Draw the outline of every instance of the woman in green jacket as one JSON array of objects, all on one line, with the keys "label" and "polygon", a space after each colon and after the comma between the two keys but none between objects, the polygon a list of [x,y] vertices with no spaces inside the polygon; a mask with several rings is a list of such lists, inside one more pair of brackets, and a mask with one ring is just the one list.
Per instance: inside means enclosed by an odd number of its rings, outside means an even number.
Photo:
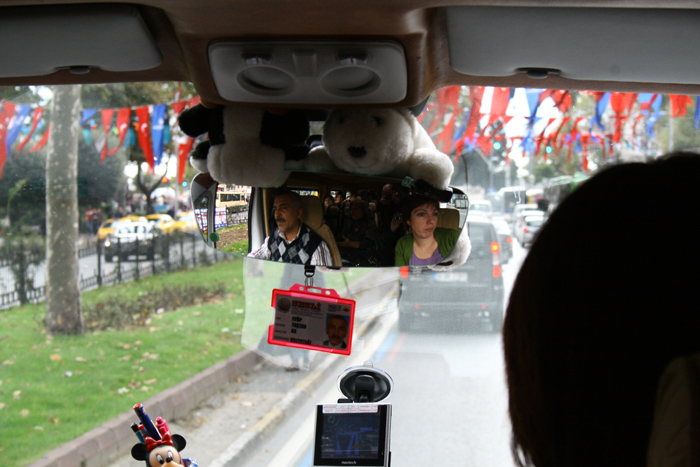
[{"label": "woman in green jacket", "polygon": [[436,264],[442,261],[448,256],[455,244],[460,233],[458,230],[437,227],[439,209],[439,205],[437,201],[421,195],[411,195],[403,202],[402,211],[403,219],[411,232],[397,242],[395,250],[395,266],[420,265]]}]

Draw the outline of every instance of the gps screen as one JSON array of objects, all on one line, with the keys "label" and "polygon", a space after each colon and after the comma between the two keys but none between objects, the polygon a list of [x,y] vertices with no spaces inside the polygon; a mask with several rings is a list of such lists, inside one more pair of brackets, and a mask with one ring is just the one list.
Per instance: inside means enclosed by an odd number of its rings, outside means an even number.
[{"label": "gps screen", "polygon": [[323,422],[321,457],[325,459],[341,458],[346,459],[377,459],[379,447],[380,416],[378,412],[369,414],[325,414]]},{"label": "gps screen", "polygon": [[[320,406],[317,415],[316,446],[316,460],[315,465],[384,465],[386,446],[386,407],[370,404],[366,404],[361,412],[344,412],[324,411]],[[344,404],[349,407],[353,404]],[[341,409],[346,409],[340,405]]]}]

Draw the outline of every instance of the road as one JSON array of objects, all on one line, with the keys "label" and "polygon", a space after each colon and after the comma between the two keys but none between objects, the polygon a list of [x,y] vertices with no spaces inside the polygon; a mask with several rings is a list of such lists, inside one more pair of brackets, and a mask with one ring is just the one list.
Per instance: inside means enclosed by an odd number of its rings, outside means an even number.
[{"label": "road", "polygon": [[[319,403],[333,403],[341,396],[336,387],[337,376],[345,369],[371,359],[375,366],[388,372],[394,380],[394,391],[385,402],[393,404],[392,434],[391,438],[392,466],[453,465],[487,467],[513,466],[510,450],[510,424],[507,413],[507,396],[500,334],[491,333],[488,325],[463,333],[444,331],[440,333],[403,333],[398,330],[396,300],[391,298],[384,308],[377,311],[379,316],[367,334],[354,341],[352,356],[331,356],[318,352],[313,353],[310,371],[286,371],[283,367],[267,362],[183,419],[170,421],[171,431],[185,435],[188,446],[184,454],[195,458],[202,467],[226,465],[227,453],[245,431],[268,417],[285,397],[313,374],[315,369],[323,370],[323,376],[284,418],[265,434],[262,443],[243,458],[236,458],[235,467],[308,467],[312,465],[312,441],[315,407]],[[502,268],[507,297],[527,251],[514,243],[514,257]],[[137,462],[127,455],[112,463],[111,467],[135,466]]]}]

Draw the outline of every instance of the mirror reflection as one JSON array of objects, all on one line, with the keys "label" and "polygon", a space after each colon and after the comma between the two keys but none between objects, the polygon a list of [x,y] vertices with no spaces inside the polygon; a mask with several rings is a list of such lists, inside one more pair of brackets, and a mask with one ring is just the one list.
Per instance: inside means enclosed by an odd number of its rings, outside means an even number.
[{"label": "mirror reflection", "polygon": [[459,189],[452,189],[452,193],[426,190],[424,186],[389,177],[372,177],[344,174],[323,174],[293,171],[282,188],[263,188],[217,184],[208,174],[197,174],[192,185],[193,204],[200,230],[207,243],[219,250],[271,261],[337,267],[384,267],[437,264],[448,256],[459,236],[468,211],[468,199]]}]

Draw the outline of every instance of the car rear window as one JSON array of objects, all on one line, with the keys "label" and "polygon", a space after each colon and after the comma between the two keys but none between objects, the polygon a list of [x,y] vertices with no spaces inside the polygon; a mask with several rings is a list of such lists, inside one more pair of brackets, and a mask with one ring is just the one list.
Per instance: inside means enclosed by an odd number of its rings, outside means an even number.
[{"label": "car rear window", "polygon": [[489,224],[483,224],[469,223],[469,236],[472,244],[489,244],[493,241],[491,227]]},{"label": "car rear window", "polygon": [[544,220],[542,219],[526,219],[526,225],[532,227],[539,227],[543,224]]}]

